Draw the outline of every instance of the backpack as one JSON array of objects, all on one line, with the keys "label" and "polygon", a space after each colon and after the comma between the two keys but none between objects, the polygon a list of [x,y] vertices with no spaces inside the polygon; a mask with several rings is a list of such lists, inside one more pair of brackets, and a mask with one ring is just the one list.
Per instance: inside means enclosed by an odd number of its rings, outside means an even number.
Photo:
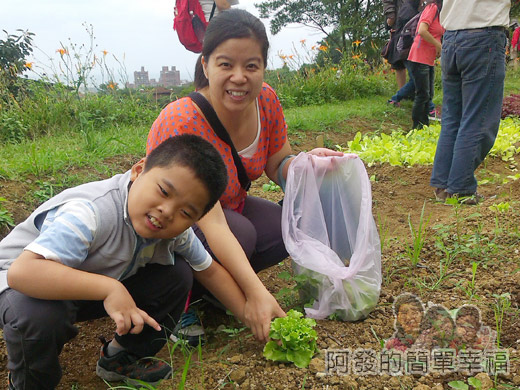
[{"label": "backpack", "polygon": [[423,11],[421,11],[410,19],[403,27],[400,33],[397,43],[396,47],[397,55],[401,60],[406,60],[415,38],[417,34],[418,23],[421,15]]},{"label": "backpack", "polygon": [[180,42],[184,45],[186,49],[195,53],[200,53],[202,50],[202,44],[205,31],[208,23],[205,19],[204,13],[198,0],[176,0],[174,12],[174,20],[173,29],[177,32]]}]

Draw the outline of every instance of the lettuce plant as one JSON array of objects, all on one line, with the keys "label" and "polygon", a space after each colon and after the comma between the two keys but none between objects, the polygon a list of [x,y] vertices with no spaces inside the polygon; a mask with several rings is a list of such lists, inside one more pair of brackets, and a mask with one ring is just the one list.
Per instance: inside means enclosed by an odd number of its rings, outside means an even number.
[{"label": "lettuce plant", "polygon": [[269,336],[271,340],[265,346],[263,352],[264,357],[270,360],[282,362],[292,362],[298,367],[303,368],[307,367],[314,354],[317,352],[317,334],[313,327],[316,326],[316,321],[309,318],[304,318],[302,313],[292,309],[287,313],[287,317],[279,318],[274,319],[271,323]]}]

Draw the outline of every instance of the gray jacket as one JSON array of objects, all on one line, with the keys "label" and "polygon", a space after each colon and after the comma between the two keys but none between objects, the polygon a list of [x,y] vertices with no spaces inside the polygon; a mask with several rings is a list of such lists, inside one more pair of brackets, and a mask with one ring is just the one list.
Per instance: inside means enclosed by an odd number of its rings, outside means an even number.
[{"label": "gray jacket", "polygon": [[12,263],[22,252],[27,245],[36,239],[40,233],[37,227],[40,223],[35,223],[45,217],[48,211],[69,201],[76,200],[85,200],[92,203],[97,222],[97,228],[87,256],[76,268],[85,271],[104,275],[121,280],[135,274],[138,268],[148,263],[174,264],[174,252],[180,253],[194,269],[199,271],[208,267],[212,258],[190,228],[174,239],[149,241],[143,246],[144,240],[135,233],[127,213],[127,201],[130,178],[130,171],[124,174],[117,175],[109,179],[85,184],[66,190],[42,204],[23,222],[15,227],[0,243],[0,292],[7,288],[7,270]]}]

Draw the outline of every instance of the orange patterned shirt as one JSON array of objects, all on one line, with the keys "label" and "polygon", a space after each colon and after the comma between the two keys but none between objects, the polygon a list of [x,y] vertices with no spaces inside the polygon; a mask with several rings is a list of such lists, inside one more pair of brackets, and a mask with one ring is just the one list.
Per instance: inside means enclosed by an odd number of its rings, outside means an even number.
[{"label": "orange patterned shirt", "polygon": [[[186,97],[174,101],[164,108],[153,124],[148,136],[147,145],[147,154],[169,137],[182,134],[195,134],[204,138],[214,145],[221,155],[227,167],[228,179],[228,184],[224,193],[220,199],[223,208],[236,210],[240,208],[247,194],[239,182],[230,147],[217,136],[207,121],[199,114],[190,98]],[[257,150],[251,158],[240,156],[250,181],[255,180],[261,176],[264,171],[268,158],[280,150],[287,140],[287,127],[280,102],[275,92],[268,84],[264,83],[258,98],[258,105],[260,113],[260,132]]]}]

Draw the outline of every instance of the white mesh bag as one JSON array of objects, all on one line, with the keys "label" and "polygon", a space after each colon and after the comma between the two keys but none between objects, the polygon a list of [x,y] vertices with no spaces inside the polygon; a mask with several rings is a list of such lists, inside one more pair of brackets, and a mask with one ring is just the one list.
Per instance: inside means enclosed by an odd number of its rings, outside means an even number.
[{"label": "white mesh bag", "polygon": [[305,309],[308,317],[319,319],[329,317],[349,321],[354,321],[365,318],[376,305],[379,298],[381,283],[381,256],[379,236],[372,214],[371,185],[363,163],[356,155],[346,154],[341,157],[320,157],[301,152],[292,162],[289,167],[282,213],[282,232],[285,245],[293,261],[293,268],[301,283],[300,293],[305,302],[313,305]]}]

